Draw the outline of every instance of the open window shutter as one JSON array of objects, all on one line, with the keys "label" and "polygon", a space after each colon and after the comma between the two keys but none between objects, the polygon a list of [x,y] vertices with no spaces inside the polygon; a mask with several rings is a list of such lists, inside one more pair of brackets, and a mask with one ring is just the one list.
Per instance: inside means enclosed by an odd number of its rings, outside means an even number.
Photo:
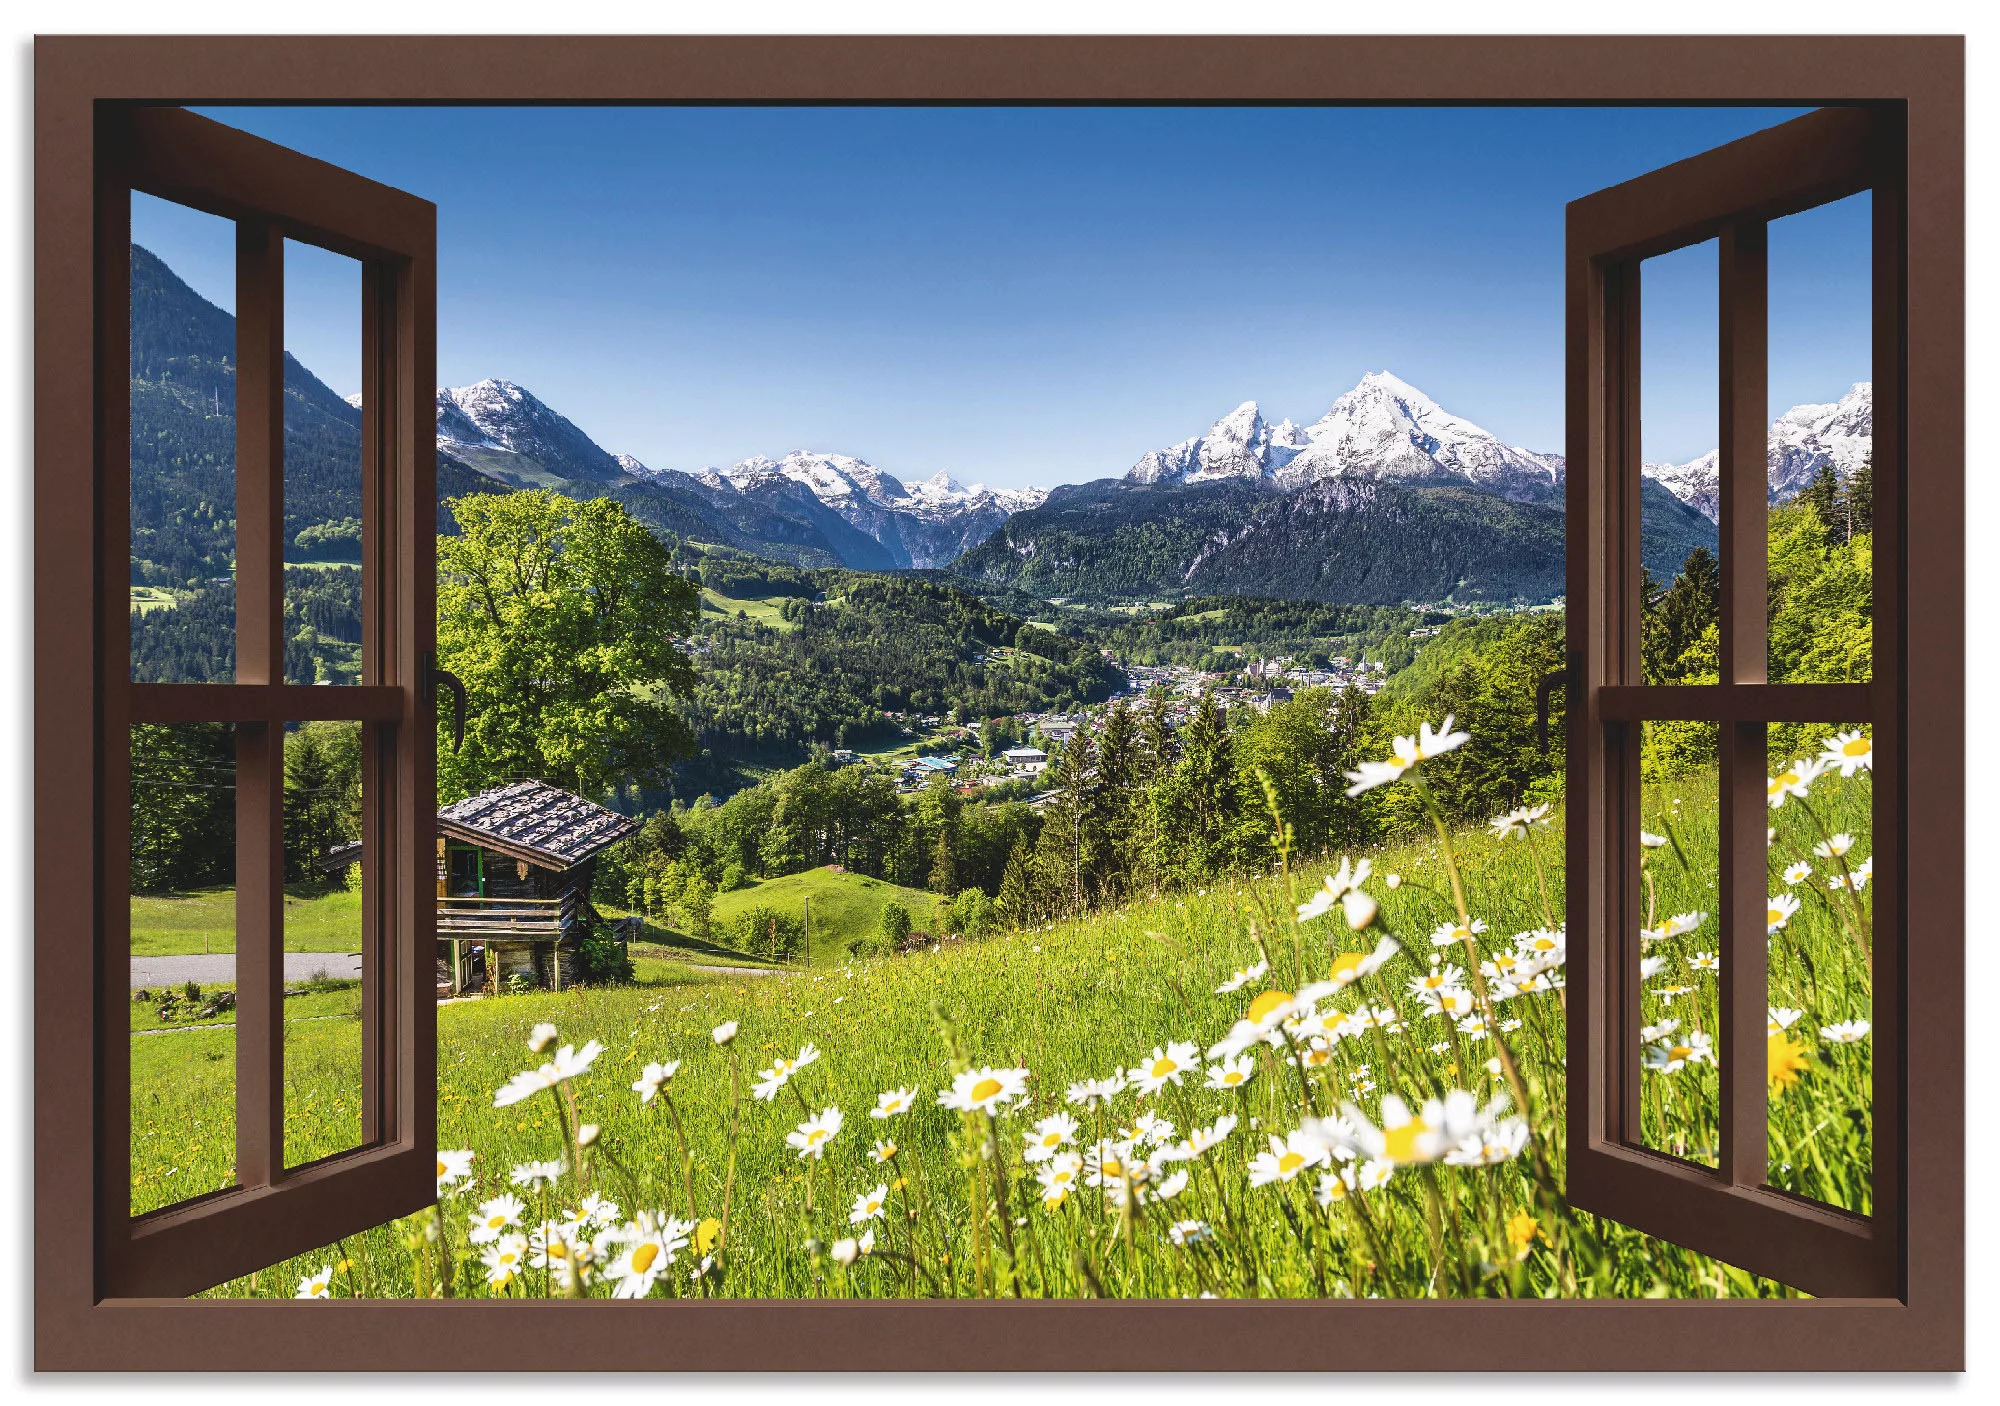
[{"label": "open window shutter", "polygon": [[[1569,669],[1567,866],[1568,984],[1568,1196],[1575,1205],[1819,1296],[1899,1296],[1902,1286],[1903,924],[1900,813],[1903,765],[1903,137],[1899,114],[1885,108],[1824,109],[1573,202],[1567,209],[1567,644]],[[1875,871],[1873,1216],[1858,1216],[1771,1189],[1766,1183],[1766,723],[1859,720],[1873,727]],[[1767,222],[1862,190],[1872,190],[1875,532],[1873,676],[1867,684],[1769,684],[1766,669]],[[1721,1137],[1715,1169],[1648,1151],[1639,1142],[1639,739],[1642,722],[1686,718],[1718,724]],[[1640,260],[1714,238],[1719,256],[1720,681],[1713,685],[1646,686],[1640,670]]]},{"label": "open window shutter", "polygon": [[[101,1298],[185,1296],[420,1208],[436,1194],[432,872],[435,724],[427,687],[435,638],[434,499],[435,209],[429,202],[173,107],[108,109],[100,113],[96,249],[99,551],[103,715],[99,721],[99,873],[107,896],[98,933],[97,1290]],[[236,730],[237,930],[236,1186],[142,1216],[131,1215],[131,1066],[127,1008],[130,726],[136,723],[231,722]],[[236,671],[234,683],[128,683],[130,192],[144,192],[236,222]],[[360,722],[364,779],[360,1146],[309,1165],[287,1167],[284,1151],[283,950],[283,773],[285,724],[322,718]],[[288,238],[349,256],[361,262],[362,680],[354,687],[288,685],[284,667],[284,252]]]}]

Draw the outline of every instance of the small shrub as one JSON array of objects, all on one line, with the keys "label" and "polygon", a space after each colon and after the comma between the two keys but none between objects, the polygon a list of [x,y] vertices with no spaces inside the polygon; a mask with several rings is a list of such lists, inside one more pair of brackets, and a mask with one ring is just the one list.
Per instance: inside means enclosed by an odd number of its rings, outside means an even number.
[{"label": "small shrub", "polygon": [[911,917],[909,911],[902,903],[892,900],[881,909],[879,933],[890,948],[901,948],[911,931]]}]

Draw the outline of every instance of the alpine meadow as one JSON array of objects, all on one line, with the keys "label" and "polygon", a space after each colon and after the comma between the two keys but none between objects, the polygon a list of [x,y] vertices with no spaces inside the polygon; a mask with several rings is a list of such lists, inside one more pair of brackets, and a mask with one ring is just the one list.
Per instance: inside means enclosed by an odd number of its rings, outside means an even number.
[{"label": "alpine meadow", "polygon": [[[421,907],[436,932],[438,1158],[434,1205],[206,1291],[217,1298],[1787,1298],[1802,1291],[1575,1207],[1566,1195],[1565,572],[1572,551],[1556,361],[1501,334],[1514,285],[1560,267],[1559,221],[1525,254],[1496,234],[1476,294],[1443,277],[1383,307],[1359,284],[1312,292],[1288,233],[1084,229],[1103,265],[1022,272],[982,222],[989,197],[939,177],[935,201],[895,205],[982,278],[908,255],[917,298],[873,261],[905,235],[837,203],[818,249],[782,213],[748,228],[723,181],[650,238],[695,243],[741,303],[715,323],[692,291],[675,335],[635,273],[630,317],[578,267],[540,289],[522,264],[499,322],[493,289],[441,283],[436,435],[437,832],[422,836]],[[1850,717],[1766,725],[1767,1185],[1859,1217],[1873,1213],[1873,731]],[[135,1218],[235,1185],[238,730],[219,720],[131,728],[131,1200]],[[236,324],[190,211],[136,201],[132,253],[131,679],[147,684],[236,680]],[[1702,1168],[1726,1158],[1721,913],[1726,904],[1725,723],[1633,722],[1635,1143]],[[363,1122],[363,917],[378,877],[365,724],[308,720],[283,734],[283,1166],[355,1148]],[[1765,526],[1769,682],[1866,683],[1874,672],[1873,386],[1842,325],[1772,373]],[[283,681],[340,689],[370,676],[361,406],[301,284],[283,372]],[[1722,681],[1724,587],[1713,413],[1654,414],[1628,508],[1643,682],[1695,688]],[[1221,297],[1190,270],[1216,259],[1299,270],[1285,347],[1223,335],[1150,285],[1189,279],[1188,305]],[[1266,118],[1051,113],[1047,120],[1150,133],[1184,170],[1202,126]],[[1646,364],[1670,401],[1715,353],[1710,323]],[[604,231],[601,257],[631,271],[673,261],[630,231]],[[499,267],[523,228],[439,226]],[[764,154],[751,173],[811,206],[813,177]],[[1040,192],[1001,146],[967,148],[962,164]],[[872,289],[844,340],[807,313]],[[1410,231],[1400,216],[1343,214],[1303,190],[1313,219]],[[1713,143],[1709,128],[1661,129],[1659,163]],[[995,369],[1025,346],[1050,362],[1028,383]],[[1611,180],[1579,155],[1562,176],[1584,192]],[[1375,361],[1377,347],[1492,432]],[[865,194],[893,175],[825,159]],[[1047,199],[1093,208],[1084,176]]]}]

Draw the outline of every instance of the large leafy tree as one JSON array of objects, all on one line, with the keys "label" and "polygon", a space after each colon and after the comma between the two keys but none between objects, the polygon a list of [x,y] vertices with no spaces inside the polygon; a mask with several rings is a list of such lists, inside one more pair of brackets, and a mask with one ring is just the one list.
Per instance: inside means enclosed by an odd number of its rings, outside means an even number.
[{"label": "large leafy tree", "polygon": [[464,743],[458,754],[440,745],[439,791],[450,799],[511,779],[533,777],[592,795],[618,783],[664,786],[670,762],[692,752],[692,735],[671,701],[691,694],[695,673],[680,642],[695,626],[697,587],[674,571],[668,550],[614,500],[574,501],[546,489],[452,500],[462,535],[438,539],[438,650],[441,663],[462,679],[470,696]]}]

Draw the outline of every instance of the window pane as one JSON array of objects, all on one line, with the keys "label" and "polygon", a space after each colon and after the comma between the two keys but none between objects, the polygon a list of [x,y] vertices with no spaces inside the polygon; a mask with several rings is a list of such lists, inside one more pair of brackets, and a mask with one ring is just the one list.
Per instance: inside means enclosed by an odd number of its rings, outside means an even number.
[{"label": "window pane", "polygon": [[1718,246],[1714,239],[1642,261],[1641,354],[1642,557],[1648,578],[1643,607],[1641,662],[1644,683],[1713,683],[1717,673],[1715,637],[1720,585],[1716,558],[1718,386]]},{"label": "window pane", "polygon": [[1719,821],[1716,728],[1711,722],[1658,721],[1642,724],[1641,836],[1641,1028],[1639,1035],[1642,1140],[1646,1146],[1706,1166],[1717,1166],[1719,1145],[1718,892]]},{"label": "window pane", "polygon": [[235,1185],[235,738],[227,724],[136,725],[131,729],[130,948],[131,1031],[131,1211],[135,1215]]},{"label": "window pane", "polygon": [[346,721],[297,724],[286,736],[284,787],[286,894],[284,909],[284,1157],[294,1167],[362,1144],[363,1026],[362,922],[366,865],[360,847],[363,796],[362,725]]},{"label": "window pane", "polygon": [[361,682],[361,560],[363,511],[360,455],[361,265],[357,260],[289,239],[285,244],[285,363],[284,435],[286,678],[295,683],[355,684]]},{"label": "window pane", "polygon": [[1768,1099],[1770,1185],[1859,1213],[1872,1209],[1872,729],[1849,724],[1775,724],[1768,727],[1770,819]]},{"label": "window pane", "polygon": [[1770,517],[1768,570],[1770,591],[1769,676],[1773,682],[1867,681],[1872,675],[1872,497],[1871,196],[1865,193],[1772,222],[1769,227]]},{"label": "window pane", "polygon": [[233,680],[235,632],[235,339],[234,300],[235,230],[233,222],[134,192],[132,199],[130,347],[130,510],[132,679],[149,682],[220,682]]}]

